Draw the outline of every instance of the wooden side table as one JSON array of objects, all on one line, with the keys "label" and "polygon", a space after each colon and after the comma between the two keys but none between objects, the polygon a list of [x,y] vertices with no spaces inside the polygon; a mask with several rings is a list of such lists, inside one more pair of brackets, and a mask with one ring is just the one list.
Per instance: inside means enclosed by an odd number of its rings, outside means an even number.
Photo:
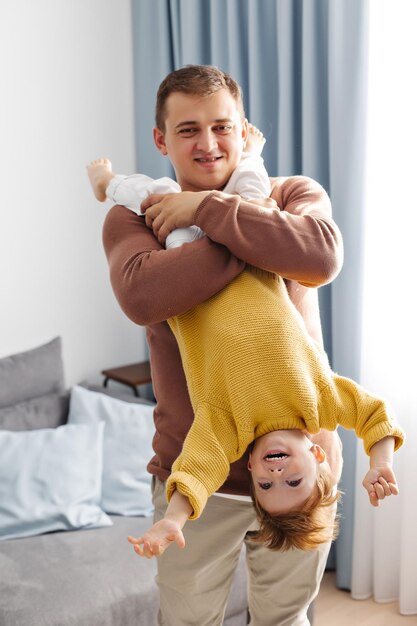
[{"label": "wooden side table", "polygon": [[141,362],[114,368],[106,369],[101,372],[105,377],[102,385],[107,388],[108,381],[111,380],[124,384],[132,388],[135,396],[139,397],[140,395],[139,390],[136,388],[141,385],[147,384],[152,382],[149,360],[144,362]]}]

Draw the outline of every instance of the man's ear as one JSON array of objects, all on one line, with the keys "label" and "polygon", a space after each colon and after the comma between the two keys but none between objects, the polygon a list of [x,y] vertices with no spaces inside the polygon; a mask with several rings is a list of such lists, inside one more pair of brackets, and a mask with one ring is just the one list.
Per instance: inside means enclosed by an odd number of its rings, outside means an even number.
[{"label": "man's ear", "polygon": [[168,153],[166,146],[164,133],[159,128],[155,127],[153,130],[153,134],[154,142],[158,150],[162,155],[166,156]]},{"label": "man's ear", "polygon": [[323,463],[326,459],[326,453],[319,445],[315,444],[311,446],[310,451],[312,452],[316,459],[319,463]]}]

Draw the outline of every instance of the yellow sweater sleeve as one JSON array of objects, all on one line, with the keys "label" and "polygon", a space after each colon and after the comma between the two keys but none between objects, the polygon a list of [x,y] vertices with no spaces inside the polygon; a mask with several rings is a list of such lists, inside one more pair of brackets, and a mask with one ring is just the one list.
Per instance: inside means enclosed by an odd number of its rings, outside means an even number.
[{"label": "yellow sweater sleeve", "polygon": [[371,447],[377,442],[387,436],[393,436],[395,440],[395,451],[403,444],[405,437],[404,432],[396,421],[390,408],[384,400],[373,395],[351,379],[333,374],[329,385],[325,387],[321,394],[319,410],[321,428],[332,430],[339,424],[347,429],[354,429],[358,437],[363,439],[365,452],[369,455]]},{"label": "yellow sweater sleeve", "polygon": [[[181,453],[172,466],[172,471],[167,483],[167,499],[170,500],[175,489],[187,497],[193,509],[189,519],[195,519],[200,516],[206,504],[208,497],[220,488],[228,476],[230,469],[230,462],[237,459],[236,453],[239,448],[236,429],[234,422],[224,410],[203,402],[198,408],[192,425],[186,438]],[[249,433],[245,446],[250,442],[252,438]]]}]

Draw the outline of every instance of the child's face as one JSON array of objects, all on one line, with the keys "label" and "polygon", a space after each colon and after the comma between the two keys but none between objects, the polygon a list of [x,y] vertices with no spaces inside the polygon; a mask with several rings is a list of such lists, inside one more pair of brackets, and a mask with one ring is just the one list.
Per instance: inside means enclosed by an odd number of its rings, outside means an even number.
[{"label": "child's face", "polygon": [[173,165],[178,183],[184,191],[214,190],[223,188],[240,161],[247,134],[247,121],[242,119],[238,104],[228,90],[222,89],[206,97],[190,95],[175,91],[169,95],[166,106],[165,133],[158,128],[154,128],[154,141],[162,155],[168,155]]},{"label": "child's face", "polygon": [[248,467],[251,472],[256,498],[262,508],[272,514],[278,515],[300,507],[313,492],[316,487],[319,464],[325,460],[325,452],[317,445],[313,445],[306,435],[300,430],[277,430],[256,439],[249,460]]}]

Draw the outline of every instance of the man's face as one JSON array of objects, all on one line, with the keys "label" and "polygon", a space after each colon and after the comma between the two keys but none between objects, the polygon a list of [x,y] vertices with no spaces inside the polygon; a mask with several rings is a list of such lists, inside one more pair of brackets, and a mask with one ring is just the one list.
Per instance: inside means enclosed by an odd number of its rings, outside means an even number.
[{"label": "man's face", "polygon": [[236,101],[225,88],[207,97],[189,95],[179,92],[171,93],[166,102],[165,134],[160,129],[154,128],[154,141],[162,155],[168,155],[173,165],[178,183],[184,191],[197,191],[222,189],[239,163],[247,135],[247,120],[243,120]]},{"label": "man's face", "polygon": [[325,454],[320,447],[313,444],[301,430],[279,430],[266,434],[256,440],[249,459],[248,467],[251,472],[256,498],[261,506],[271,514],[277,514],[284,513],[290,510],[300,508],[313,492],[317,483],[318,465],[325,460]]}]

